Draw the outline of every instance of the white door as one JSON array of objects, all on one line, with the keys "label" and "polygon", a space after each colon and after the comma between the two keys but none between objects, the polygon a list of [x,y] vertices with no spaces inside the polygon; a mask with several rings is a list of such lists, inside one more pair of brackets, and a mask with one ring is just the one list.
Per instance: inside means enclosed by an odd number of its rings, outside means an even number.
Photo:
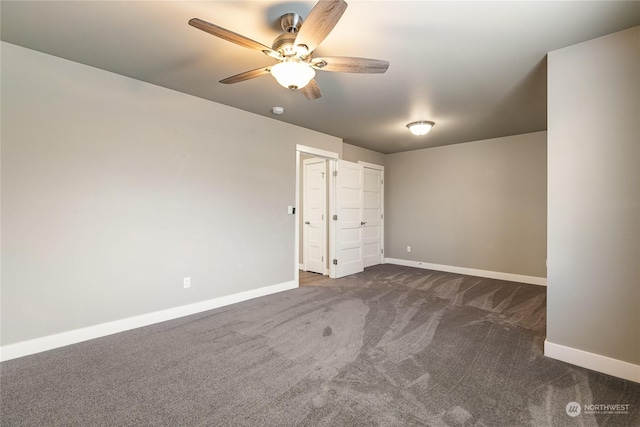
[{"label": "white door", "polygon": [[304,271],[308,271],[323,274],[325,273],[326,231],[326,194],[327,190],[326,179],[326,159],[313,158],[303,160],[303,266]]},{"label": "white door", "polygon": [[382,170],[369,168],[365,166],[364,173],[363,221],[365,222],[363,229],[363,243],[364,267],[367,267],[383,263],[383,183],[384,171]]},{"label": "white door", "polygon": [[334,266],[337,278],[363,271],[364,267],[363,248],[363,166],[355,163],[338,160],[336,167],[337,173],[335,181],[336,199],[335,236],[336,234]]}]

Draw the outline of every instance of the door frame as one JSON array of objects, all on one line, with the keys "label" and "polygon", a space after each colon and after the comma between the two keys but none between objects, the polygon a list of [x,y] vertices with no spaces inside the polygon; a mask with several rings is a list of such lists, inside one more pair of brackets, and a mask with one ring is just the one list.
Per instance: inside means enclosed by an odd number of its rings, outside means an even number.
[{"label": "door frame", "polygon": [[[338,153],[298,144],[296,144],[296,163],[295,167],[296,171],[295,182],[295,201],[294,206],[296,207],[295,218],[295,228],[294,232],[295,236],[294,247],[294,281],[299,287],[299,270],[300,248],[300,226],[302,214],[298,209],[301,193],[300,183],[301,173],[301,154],[306,154],[327,159],[329,166],[329,182],[328,207],[329,217],[333,216],[335,212],[335,184],[334,173],[336,169],[336,162],[339,158]],[[329,252],[329,260],[334,259],[335,255],[334,245],[331,243],[335,241],[335,222],[327,217],[329,228],[329,240],[328,244]],[[329,262],[329,278],[335,278],[335,267],[332,262]]]}]

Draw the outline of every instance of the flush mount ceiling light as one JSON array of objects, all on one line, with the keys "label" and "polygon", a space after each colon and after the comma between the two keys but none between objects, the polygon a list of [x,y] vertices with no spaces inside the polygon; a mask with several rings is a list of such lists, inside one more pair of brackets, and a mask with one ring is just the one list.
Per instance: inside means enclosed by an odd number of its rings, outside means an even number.
[{"label": "flush mount ceiling light", "polygon": [[294,59],[290,59],[272,66],[270,72],[280,85],[291,90],[300,89],[306,86],[315,76],[315,71],[311,66]]},{"label": "flush mount ceiling light", "polygon": [[408,127],[412,134],[419,136],[427,134],[435,124],[434,122],[430,121],[418,121],[407,124]]}]

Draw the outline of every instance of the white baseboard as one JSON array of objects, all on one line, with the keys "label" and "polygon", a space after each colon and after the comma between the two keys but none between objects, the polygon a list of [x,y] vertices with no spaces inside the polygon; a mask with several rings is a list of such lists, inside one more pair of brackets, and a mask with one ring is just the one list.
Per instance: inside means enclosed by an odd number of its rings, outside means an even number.
[{"label": "white baseboard", "polygon": [[634,382],[640,383],[640,366],[601,355],[549,342],[545,339],[544,348],[544,356],[582,367]]},{"label": "white baseboard", "polygon": [[542,277],[529,276],[507,273],[490,271],[460,267],[436,264],[391,258],[385,258],[384,261],[386,263],[419,268],[473,276],[523,283],[543,286],[547,286],[547,279]]},{"label": "white baseboard", "polygon": [[153,324],[221,307],[259,297],[297,288],[298,284],[294,281],[282,283],[216,298],[209,300],[163,310],[74,330],[21,342],[0,347],[0,361],[4,361],[57,348]]}]

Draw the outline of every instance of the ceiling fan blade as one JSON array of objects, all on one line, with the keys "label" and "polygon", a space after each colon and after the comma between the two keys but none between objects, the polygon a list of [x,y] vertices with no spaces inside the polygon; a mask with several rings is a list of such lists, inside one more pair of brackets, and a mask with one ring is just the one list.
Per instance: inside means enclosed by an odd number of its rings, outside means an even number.
[{"label": "ceiling fan blade", "polygon": [[296,38],[295,45],[305,45],[311,53],[328,35],[339,21],[347,7],[347,3],[343,0],[321,0],[314,7],[304,21]]},{"label": "ceiling fan blade", "polygon": [[318,69],[332,72],[355,73],[368,73],[372,74],[385,73],[390,65],[388,61],[374,59],[347,57],[324,57],[322,58],[315,58],[312,62],[312,66]]},{"label": "ceiling fan blade", "polygon": [[268,66],[248,71],[226,78],[220,81],[220,83],[229,84],[237,83],[265,75],[270,73],[270,68],[272,68]]},{"label": "ceiling fan blade", "polygon": [[281,55],[269,47],[246,37],[221,27],[203,20],[196,18],[192,18],[188,23],[192,26],[213,35],[228,41],[247,48],[260,51],[275,58],[279,58]]},{"label": "ceiling fan blade", "polygon": [[307,85],[300,89],[299,89],[305,96],[308,100],[312,100],[317,99],[321,97],[321,94],[320,89],[315,79],[312,79]]}]

